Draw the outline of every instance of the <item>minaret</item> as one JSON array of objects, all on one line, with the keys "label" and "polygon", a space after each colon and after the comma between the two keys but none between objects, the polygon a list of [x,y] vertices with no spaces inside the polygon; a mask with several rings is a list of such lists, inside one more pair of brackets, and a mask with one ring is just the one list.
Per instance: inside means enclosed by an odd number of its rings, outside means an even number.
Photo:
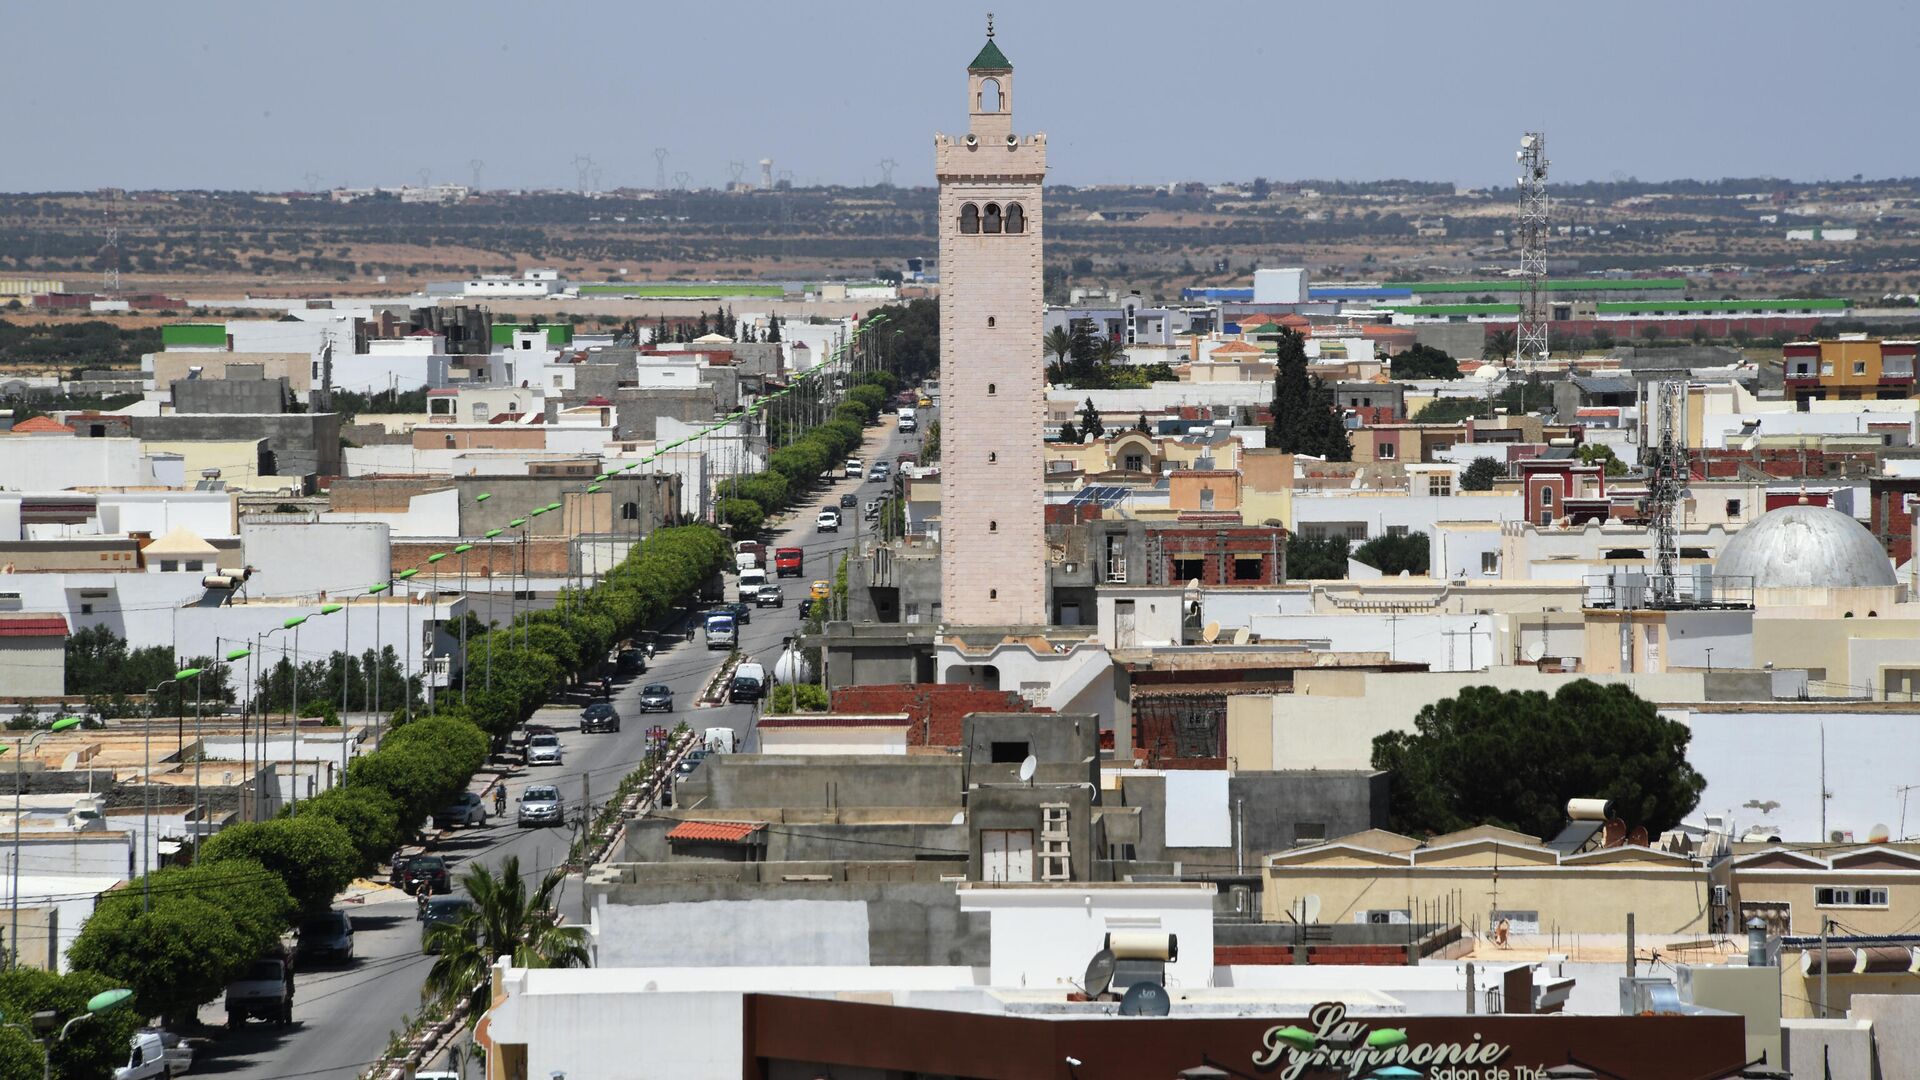
[{"label": "minaret", "polygon": [[941,522],[943,623],[959,626],[1009,625],[1036,626],[1049,624],[1043,505],[1043,285],[1041,187],[1046,167],[1045,135],[1018,136],[1012,129],[1012,65],[994,42],[990,15],[986,43],[968,67],[969,128],[965,136],[937,136],[941,350]]}]

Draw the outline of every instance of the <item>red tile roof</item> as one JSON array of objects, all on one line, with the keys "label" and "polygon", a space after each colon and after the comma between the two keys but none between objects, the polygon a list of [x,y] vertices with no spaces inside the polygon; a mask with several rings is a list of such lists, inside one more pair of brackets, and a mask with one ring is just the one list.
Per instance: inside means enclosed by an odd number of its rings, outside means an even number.
[{"label": "red tile roof", "polygon": [[11,430],[16,433],[57,433],[74,434],[74,429],[44,416],[36,416],[15,425]]},{"label": "red tile roof", "polygon": [[763,822],[716,822],[691,820],[681,822],[667,833],[668,841],[697,841],[743,843],[766,826]]},{"label": "red tile roof", "polygon": [[66,637],[68,632],[68,626],[63,616],[51,614],[0,613],[0,637]]}]

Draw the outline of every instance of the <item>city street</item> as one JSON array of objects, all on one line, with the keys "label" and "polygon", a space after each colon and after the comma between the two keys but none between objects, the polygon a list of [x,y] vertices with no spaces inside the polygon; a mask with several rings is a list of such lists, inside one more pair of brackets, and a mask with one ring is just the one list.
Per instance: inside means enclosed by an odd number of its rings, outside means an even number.
[{"label": "city street", "polygon": [[[420,989],[433,959],[422,954],[414,900],[397,889],[381,888],[366,895],[363,904],[343,904],[354,923],[356,957],[350,965],[306,969],[297,974],[293,1025],[283,1028],[251,1021],[240,1033],[223,1033],[196,1057],[194,1073],[254,1080],[280,1080],[291,1077],[352,1080],[374,1060],[420,1006]],[[549,705],[532,721],[554,727],[565,749],[562,767],[514,768],[505,778],[509,798],[505,817],[477,827],[456,830],[430,850],[447,856],[456,878],[470,864],[493,866],[515,854],[529,877],[563,862],[573,835],[567,828],[521,830],[514,824],[515,801],[529,784],[557,783],[572,818],[587,791],[601,803],[645,756],[647,727],[686,723],[698,737],[708,727],[731,727],[743,751],[751,748],[756,707],[742,704],[698,710],[693,705],[727,654],[708,650],[697,631],[692,639],[663,642],[648,672],[616,681],[613,701],[623,721],[618,733],[583,734],[578,731],[579,702]],[[806,552],[802,577],[779,579],[786,597],[785,607],[756,609],[742,635],[742,654],[773,668],[783,639],[798,632],[799,604],[812,580],[832,577],[832,566],[855,539],[853,510],[839,533],[817,533],[814,512],[852,491],[864,502],[880,496],[884,485],[863,479],[838,479],[792,511],[789,527],[768,539],[768,562],[775,546],[801,546]],[[900,436],[890,414],[869,432],[861,454],[868,464],[918,446],[918,435]],[[665,682],[675,693],[675,713],[642,715],[636,706],[642,685]],[[573,877],[559,902],[570,922],[580,921],[581,893]],[[201,1010],[203,1023],[222,1029],[226,1016],[218,999]],[[491,813],[492,793],[484,794]]]}]

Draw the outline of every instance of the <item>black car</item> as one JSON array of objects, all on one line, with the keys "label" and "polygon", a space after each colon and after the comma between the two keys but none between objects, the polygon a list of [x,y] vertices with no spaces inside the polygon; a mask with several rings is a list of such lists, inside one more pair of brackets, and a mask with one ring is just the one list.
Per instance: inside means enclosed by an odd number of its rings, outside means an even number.
[{"label": "black car", "polygon": [[391,887],[407,889],[407,872],[408,866],[413,859],[419,856],[415,854],[404,854],[396,853],[391,859],[391,870],[388,883]]},{"label": "black car", "polygon": [[613,706],[605,702],[599,702],[588,705],[581,713],[580,732],[585,733],[616,732],[620,730],[621,718]]},{"label": "black car", "polygon": [[640,713],[661,712],[672,713],[674,706],[672,689],[664,684],[649,684],[642,689],[639,701],[639,709]]},{"label": "black car", "polygon": [[444,858],[433,855],[421,855],[412,859],[407,866],[405,891],[411,895],[424,891],[431,895],[451,892],[451,876]]},{"label": "black car", "polygon": [[629,647],[620,650],[617,656],[616,666],[618,671],[624,675],[644,673],[647,667],[645,654],[642,649]]},{"label": "black car", "polygon": [[843,508],[856,508],[858,505],[858,498],[856,494],[852,493],[846,493],[840,496],[839,505]]},{"label": "black car", "polygon": [[733,615],[739,625],[743,626],[750,623],[753,609],[751,605],[738,602],[732,602],[719,605],[713,610],[717,612]]},{"label": "black car", "polygon": [[332,910],[307,918],[298,929],[297,954],[301,961],[330,960],[345,963],[353,960],[354,936],[350,919],[343,911]]},{"label": "black car", "polygon": [[810,597],[801,599],[798,609],[798,614],[800,619],[805,620],[810,617],[815,601]]}]

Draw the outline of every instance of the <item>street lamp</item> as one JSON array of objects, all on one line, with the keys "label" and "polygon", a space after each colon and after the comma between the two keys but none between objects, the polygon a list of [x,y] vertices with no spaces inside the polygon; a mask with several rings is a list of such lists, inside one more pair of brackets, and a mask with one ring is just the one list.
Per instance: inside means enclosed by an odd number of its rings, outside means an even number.
[{"label": "street lamp", "polygon": [[[412,639],[411,609],[412,603],[410,586],[403,607],[403,632],[406,636],[403,642],[403,695],[405,702],[404,709],[407,723],[413,722],[413,689],[411,683],[411,651]],[[411,568],[396,575],[396,579],[403,582],[409,581],[420,572],[418,568]]]},{"label": "street lamp", "polygon": [[[85,1007],[86,1011],[66,1021],[52,1037],[44,1037],[34,1040],[40,1045],[43,1056],[43,1080],[51,1080],[51,1052],[53,1044],[64,1041],[73,1025],[99,1014],[115,1010],[124,1005],[132,996],[132,990],[124,988],[116,988],[101,992],[88,1000]],[[51,1031],[54,1023],[58,1021],[58,1014],[50,1009],[32,1014],[31,1020],[34,1028],[42,1032]]]},{"label": "street lamp", "polygon": [[375,599],[374,612],[376,623],[376,646],[374,652],[371,706],[377,734],[380,729],[381,713],[381,684],[384,680],[384,656],[381,637],[382,623],[379,594],[390,590],[391,582],[380,582],[369,586],[366,592]]},{"label": "street lamp", "polygon": [[[468,665],[467,644],[467,615],[463,609],[460,625],[461,695],[461,704],[465,707],[467,700]],[[461,556],[460,580],[460,590],[463,603],[468,602],[467,585],[467,556],[474,546],[470,543],[460,543],[452,551]]]},{"label": "street lamp", "polygon": [[19,866],[21,854],[21,795],[24,784],[24,758],[46,734],[69,730],[80,725],[83,720],[75,715],[55,720],[46,731],[38,732],[25,740],[16,740],[15,746],[11,748],[15,753],[16,777],[14,809],[15,821],[10,887],[11,927],[8,938],[7,968],[11,969],[17,965],[19,946],[18,908],[19,902]]},{"label": "street lamp", "polygon": [[494,616],[495,572],[495,545],[490,543],[505,531],[500,528],[491,528],[484,533],[484,538],[490,541],[487,562],[488,588],[487,645],[485,687],[490,693],[491,687],[491,663],[493,648],[493,640],[497,632]]},{"label": "street lamp", "polygon": [[[346,640],[343,635],[342,653],[343,659],[342,702],[343,708],[339,718],[341,742],[341,770],[339,782],[344,784],[347,761],[347,722],[345,708],[347,695],[345,659],[350,655],[347,650]],[[324,616],[345,611],[345,604],[325,604],[320,607],[317,614]],[[297,756],[298,727],[296,718],[294,741]],[[347,628],[343,625],[343,634]]]},{"label": "street lamp", "polygon": [[151,870],[150,859],[153,843],[151,824],[152,791],[151,774],[151,737],[154,699],[159,692],[176,684],[176,680],[170,679],[144,691],[149,703],[148,715],[144,726],[142,792],[143,798],[142,861],[143,913],[150,911]]}]

